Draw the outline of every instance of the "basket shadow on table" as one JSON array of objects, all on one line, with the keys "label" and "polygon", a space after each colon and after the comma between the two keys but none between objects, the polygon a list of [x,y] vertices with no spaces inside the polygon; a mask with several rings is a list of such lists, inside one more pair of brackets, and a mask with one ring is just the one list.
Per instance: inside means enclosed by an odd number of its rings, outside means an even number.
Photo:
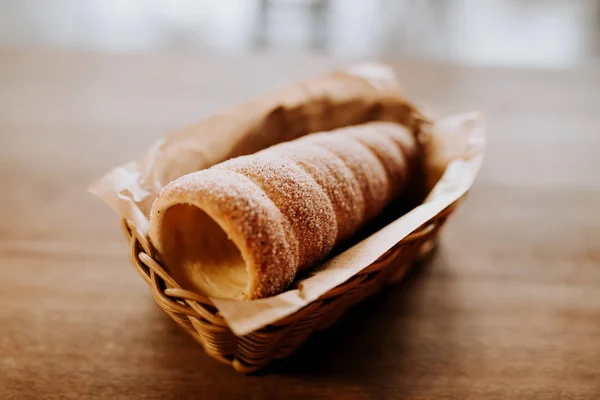
[{"label": "basket shadow on table", "polygon": [[[423,340],[414,340],[420,328],[420,314],[428,313],[426,309],[428,280],[433,274],[433,269],[444,263],[444,248],[438,248],[426,259],[416,264],[399,283],[386,288],[362,302],[352,307],[330,328],[315,333],[295,352],[286,358],[274,362],[262,370],[257,374],[293,374],[323,376],[330,376],[351,380],[375,375],[380,379],[385,370],[391,368],[395,376],[402,373],[404,368],[414,368],[411,358],[419,351],[418,346]],[[446,318],[437,322],[436,330],[449,334],[453,324]]]}]

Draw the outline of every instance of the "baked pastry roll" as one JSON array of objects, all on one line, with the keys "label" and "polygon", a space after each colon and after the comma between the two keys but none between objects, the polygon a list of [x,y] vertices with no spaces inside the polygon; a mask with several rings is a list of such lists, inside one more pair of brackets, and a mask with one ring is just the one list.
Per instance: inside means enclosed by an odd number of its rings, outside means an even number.
[{"label": "baked pastry roll", "polygon": [[270,147],[251,155],[238,157],[176,179],[163,189],[152,206],[150,238],[161,260],[177,282],[184,288],[215,297],[253,299],[272,296],[286,289],[298,272],[316,265],[330,254],[333,249],[346,241],[365,224],[377,216],[391,201],[400,197],[408,186],[419,161],[416,140],[408,129],[401,125],[388,122],[372,122],[327,132],[311,134],[295,140]]}]

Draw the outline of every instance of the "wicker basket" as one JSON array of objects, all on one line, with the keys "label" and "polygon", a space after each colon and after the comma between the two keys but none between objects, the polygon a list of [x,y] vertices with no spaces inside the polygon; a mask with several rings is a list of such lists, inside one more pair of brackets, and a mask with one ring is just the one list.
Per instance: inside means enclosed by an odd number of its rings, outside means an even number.
[{"label": "wicker basket", "polygon": [[137,228],[123,219],[122,226],[130,246],[130,257],[134,266],[152,290],[154,298],[160,307],[201,344],[209,355],[222,362],[232,365],[235,370],[246,373],[258,370],[273,360],[286,357],[300,347],[315,330],[322,330],[332,325],[348,308],[380,290],[383,286],[397,282],[402,278],[418,258],[431,249],[436,241],[440,229],[455,207],[459,199],[394,246],[377,260],[347,281],[334,288],[297,312],[259,330],[240,337],[235,335],[208,298],[182,289],[173,280],[165,269],[156,261],[147,237],[140,234]]}]

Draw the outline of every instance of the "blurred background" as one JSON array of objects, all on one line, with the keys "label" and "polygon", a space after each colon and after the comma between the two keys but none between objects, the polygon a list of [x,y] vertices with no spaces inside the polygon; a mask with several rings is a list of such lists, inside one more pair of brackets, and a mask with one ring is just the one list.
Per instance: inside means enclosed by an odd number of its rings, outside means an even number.
[{"label": "blurred background", "polygon": [[600,1],[596,0],[229,0],[169,0],[0,0],[0,46],[57,48],[61,49],[126,53],[153,52],[189,52],[210,54],[241,55],[260,52],[298,53],[316,53],[348,58],[399,57],[440,60],[473,65],[560,68],[600,65]]}]

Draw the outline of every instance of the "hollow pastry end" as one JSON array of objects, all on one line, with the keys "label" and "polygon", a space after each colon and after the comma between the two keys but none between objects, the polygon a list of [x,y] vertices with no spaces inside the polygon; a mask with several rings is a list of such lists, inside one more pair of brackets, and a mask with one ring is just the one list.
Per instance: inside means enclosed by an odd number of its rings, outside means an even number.
[{"label": "hollow pastry end", "polygon": [[[295,275],[293,253],[285,240],[285,226],[278,224],[276,216],[279,211],[265,195],[248,178],[232,173],[208,170],[188,175],[167,186],[152,206],[150,238],[160,258],[176,282],[185,289],[215,297],[239,299],[253,299],[272,295],[284,285],[289,284]],[[240,191],[253,194],[240,197]],[[202,179],[197,179],[197,174],[203,174]]]}]

